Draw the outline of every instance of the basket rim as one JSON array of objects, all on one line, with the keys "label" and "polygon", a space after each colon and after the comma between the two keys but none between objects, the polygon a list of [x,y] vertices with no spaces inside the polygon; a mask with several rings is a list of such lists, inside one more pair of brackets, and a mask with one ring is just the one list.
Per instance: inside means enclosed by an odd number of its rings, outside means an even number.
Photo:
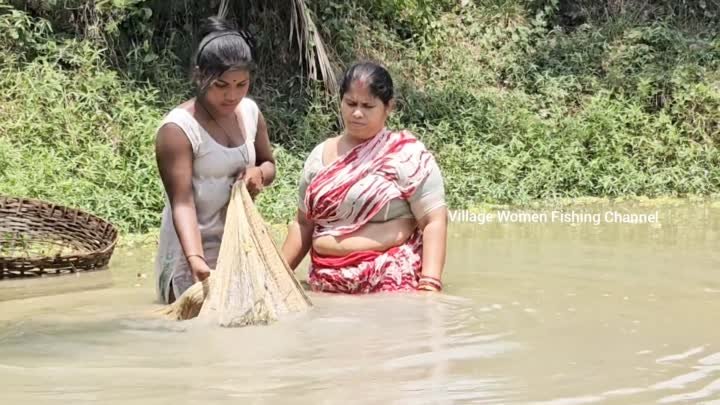
[{"label": "basket rim", "polygon": [[[59,261],[71,259],[75,258],[80,259],[88,258],[94,256],[101,256],[107,254],[115,248],[120,236],[118,227],[110,221],[88,211],[75,207],[36,198],[20,197],[0,194],[0,201],[5,202],[9,199],[22,204],[26,203],[36,205],[45,205],[84,215],[87,217],[107,226],[112,233],[112,238],[103,239],[104,247],[85,253],[70,253],[62,255],[42,256],[43,255],[27,256],[6,256],[0,255],[0,263],[10,263],[21,260],[24,262],[33,263],[50,259]],[[5,271],[4,268],[0,270]]]}]

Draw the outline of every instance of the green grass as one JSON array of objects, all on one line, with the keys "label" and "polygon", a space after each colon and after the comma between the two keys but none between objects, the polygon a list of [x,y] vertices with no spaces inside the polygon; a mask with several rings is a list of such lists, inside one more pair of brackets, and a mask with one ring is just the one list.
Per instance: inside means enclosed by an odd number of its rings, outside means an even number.
[{"label": "green grass", "polygon": [[[365,57],[385,62],[393,74],[398,88],[398,111],[391,117],[391,126],[411,128],[435,154],[445,175],[448,201],[453,209],[591,197],[607,198],[707,196],[720,194],[720,43],[715,16],[694,16],[677,8],[657,9],[663,14],[648,20],[624,13],[602,16],[587,8],[581,24],[566,25],[565,2],[492,1],[457,9],[456,2],[373,0],[342,2],[312,1],[313,11],[340,67]],[[162,189],[156,169],[153,146],[155,130],[164,113],[192,93],[185,71],[190,33],[175,29],[199,18],[200,14],[163,16],[160,3],[142,1],[98,14],[95,29],[105,29],[107,36],[93,36],[87,26],[68,27],[59,20],[46,21],[6,6],[0,13],[0,193],[41,198],[85,209],[119,224],[124,232],[143,233],[158,227],[163,201]],[[255,25],[260,34],[260,65],[251,93],[267,118],[278,162],[277,182],[258,198],[259,208],[269,221],[282,224],[292,217],[296,204],[296,184],[305,157],[316,143],[337,132],[337,96],[325,94],[317,83],[301,79],[284,28],[274,31]],[[277,27],[284,21],[281,9],[254,7],[249,14],[256,23]]]}]

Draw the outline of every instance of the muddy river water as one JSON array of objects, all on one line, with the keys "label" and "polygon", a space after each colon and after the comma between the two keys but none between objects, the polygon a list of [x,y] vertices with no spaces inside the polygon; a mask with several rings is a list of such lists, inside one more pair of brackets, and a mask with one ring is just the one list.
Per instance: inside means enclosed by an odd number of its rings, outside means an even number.
[{"label": "muddy river water", "polygon": [[[682,203],[661,206],[579,207],[562,211],[569,221],[547,209],[524,216],[517,212],[457,213],[450,226],[444,294],[392,294],[365,296],[340,296],[312,293],[313,310],[267,326],[232,329],[209,328],[191,321],[178,323],[146,318],[146,312],[156,307],[152,276],[153,248],[117,249],[109,270],[57,279],[0,282],[0,404],[8,404],[426,404],[691,404],[720,405],[720,207],[709,203]],[[613,220],[613,211],[646,216]],[[305,266],[297,272],[302,280],[306,277]]]}]

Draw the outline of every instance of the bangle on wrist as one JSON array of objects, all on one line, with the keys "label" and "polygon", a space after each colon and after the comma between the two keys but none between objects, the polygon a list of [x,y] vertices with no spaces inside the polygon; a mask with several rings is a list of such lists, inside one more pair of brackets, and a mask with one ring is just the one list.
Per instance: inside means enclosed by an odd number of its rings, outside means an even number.
[{"label": "bangle on wrist", "polygon": [[439,289],[435,286],[430,284],[424,283],[420,283],[417,288],[419,290],[426,291],[439,292],[442,290],[440,289]]},{"label": "bangle on wrist", "polygon": [[420,276],[418,283],[419,288],[420,287],[424,287],[429,286],[437,290],[437,291],[441,291],[443,287],[441,280],[435,277],[429,276]]},{"label": "bangle on wrist", "polygon": [[201,260],[207,264],[207,262],[203,255],[193,254],[191,255],[186,256],[186,260],[189,262],[191,257],[197,257],[201,259]]}]

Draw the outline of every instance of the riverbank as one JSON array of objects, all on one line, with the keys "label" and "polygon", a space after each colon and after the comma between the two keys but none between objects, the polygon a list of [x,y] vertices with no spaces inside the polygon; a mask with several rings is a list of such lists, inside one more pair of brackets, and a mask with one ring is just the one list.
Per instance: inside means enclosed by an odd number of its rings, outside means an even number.
[{"label": "riverbank", "polygon": [[[613,199],[638,195],[653,198],[720,194],[720,50],[717,17],[708,8],[698,15],[674,6],[658,6],[644,14],[604,7],[600,2],[582,2],[579,10],[567,10],[567,2],[551,1],[530,5],[512,0],[500,5],[458,7],[455,1],[420,2],[368,0],[372,8],[358,2],[312,2],[312,12],[338,70],[355,60],[368,58],[385,62],[395,78],[399,106],[389,124],[413,131],[436,156],[445,177],[448,202],[452,208],[473,210],[498,205],[522,205],[588,196]],[[184,8],[170,3],[144,1],[99,5],[89,22],[62,2],[38,8],[28,1],[0,8],[0,170],[0,193],[38,198],[87,210],[117,224],[126,233],[144,233],[158,226],[164,197],[156,168],[153,143],[156,127],[167,110],[192,94],[186,69],[196,24],[213,10]],[[287,42],[290,24],[285,11],[270,2],[267,8],[251,6],[239,21],[250,21],[259,38],[259,65],[250,94],[265,113],[278,162],[278,178],[271,190],[258,198],[258,207],[269,222],[285,223],[294,215],[298,177],[304,160],[315,144],[338,132],[337,95],[326,93],[319,81],[307,80],[297,66],[297,46]]]}]

